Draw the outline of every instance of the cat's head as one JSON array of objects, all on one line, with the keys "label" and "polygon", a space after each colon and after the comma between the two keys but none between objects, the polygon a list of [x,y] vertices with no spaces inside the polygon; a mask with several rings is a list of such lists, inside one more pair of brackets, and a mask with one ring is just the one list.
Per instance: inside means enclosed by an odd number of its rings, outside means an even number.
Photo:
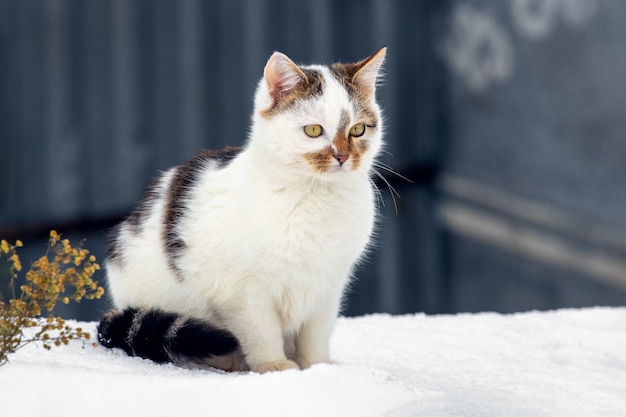
[{"label": "cat's head", "polygon": [[349,174],[367,175],[382,144],[383,122],[380,109],[375,100],[376,84],[387,49],[383,47],[375,54],[357,63],[343,64],[299,66],[282,53],[276,52],[269,58],[256,93],[251,146],[265,153],[264,158],[295,176],[305,175],[323,179],[337,179]]}]

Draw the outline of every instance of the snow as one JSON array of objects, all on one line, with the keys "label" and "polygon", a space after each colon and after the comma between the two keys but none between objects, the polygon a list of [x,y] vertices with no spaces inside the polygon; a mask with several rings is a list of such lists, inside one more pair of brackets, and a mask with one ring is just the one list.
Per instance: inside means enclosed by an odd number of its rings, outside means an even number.
[{"label": "snow", "polygon": [[[331,341],[333,365],[317,365],[307,370],[268,374],[238,373],[183,369],[170,365],[159,365],[100,347],[83,346],[80,342],[48,352],[38,345],[29,345],[10,357],[10,363],[0,369],[0,416],[184,416],[189,415],[236,416],[398,416],[525,416],[626,416],[626,308],[594,308],[504,315],[492,313],[439,316],[414,315],[406,316],[375,315],[355,318],[341,318]],[[95,331],[95,323],[79,323],[87,330]]]}]

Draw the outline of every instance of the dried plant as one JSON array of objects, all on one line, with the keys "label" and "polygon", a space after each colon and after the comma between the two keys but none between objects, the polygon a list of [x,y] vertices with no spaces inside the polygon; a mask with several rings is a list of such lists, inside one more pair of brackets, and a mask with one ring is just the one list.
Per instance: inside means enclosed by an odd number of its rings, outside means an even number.
[{"label": "dried plant", "polygon": [[[8,362],[8,355],[30,343],[40,341],[45,349],[49,349],[53,346],[67,345],[71,340],[81,340],[85,343],[91,339],[91,335],[78,327],[74,328],[66,323],[62,318],[54,315],[53,310],[59,301],[67,305],[71,301],[79,302],[83,299],[99,299],[105,292],[92,277],[99,267],[94,256],[89,254],[88,250],[81,247],[72,247],[68,239],[63,239],[54,229],[50,233],[47,252],[34,262],[25,275],[24,281],[17,292],[15,287],[22,267],[17,251],[23,244],[18,239],[13,246],[4,240],[0,240],[0,257],[6,257],[10,264],[10,275],[9,288],[12,298],[6,300],[0,293],[0,367]],[[24,331],[33,327],[32,333]],[[41,317],[44,312],[48,317]]]}]

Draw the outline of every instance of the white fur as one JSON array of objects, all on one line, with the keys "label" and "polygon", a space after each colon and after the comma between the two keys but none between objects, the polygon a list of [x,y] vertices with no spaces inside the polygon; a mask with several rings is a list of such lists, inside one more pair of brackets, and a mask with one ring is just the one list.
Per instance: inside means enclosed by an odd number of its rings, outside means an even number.
[{"label": "white fur", "polygon": [[[233,332],[239,340],[248,365],[254,371],[307,367],[314,363],[329,361],[328,343],[340,306],[343,292],[357,263],[369,243],[375,220],[375,199],[368,173],[381,146],[382,119],[379,114],[379,126],[366,132],[370,147],[357,170],[351,170],[350,160],[324,173],[315,172],[302,156],[330,146],[338,126],[341,110],[348,110],[355,124],[358,120],[347,92],[331,75],[327,68],[314,66],[324,74],[325,88],[322,96],[300,104],[290,111],[267,118],[260,115],[272,102],[265,79],[261,80],[256,93],[252,132],[245,150],[223,169],[209,169],[202,175],[179,229],[186,246],[177,262],[182,280],[168,268],[162,241],[162,229],[164,202],[160,198],[137,236],[123,225],[122,239],[125,259],[121,267],[118,263],[107,263],[109,290],[117,307],[154,307],[207,319]],[[325,133],[314,140],[304,134],[302,126],[313,123],[322,125]],[[295,338],[295,363],[286,358],[284,342],[291,337]],[[173,174],[170,170],[162,176],[161,189],[164,194]],[[372,107],[376,113],[380,112],[372,97]]]}]

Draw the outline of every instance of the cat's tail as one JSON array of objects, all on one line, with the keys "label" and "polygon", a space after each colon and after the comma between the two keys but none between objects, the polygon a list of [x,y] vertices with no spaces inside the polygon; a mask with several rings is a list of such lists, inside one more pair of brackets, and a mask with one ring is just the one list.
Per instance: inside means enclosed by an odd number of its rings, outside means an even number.
[{"label": "cat's tail", "polygon": [[168,362],[179,363],[193,362],[197,363],[210,362],[211,358],[235,354],[239,349],[239,343],[235,336],[226,330],[220,329],[205,321],[195,318],[167,312],[157,309],[140,309],[128,308],[122,311],[112,310],[104,315],[97,327],[97,337],[100,344],[108,348],[121,348],[130,356],[137,356],[148,359],[158,363],[164,363]]}]

